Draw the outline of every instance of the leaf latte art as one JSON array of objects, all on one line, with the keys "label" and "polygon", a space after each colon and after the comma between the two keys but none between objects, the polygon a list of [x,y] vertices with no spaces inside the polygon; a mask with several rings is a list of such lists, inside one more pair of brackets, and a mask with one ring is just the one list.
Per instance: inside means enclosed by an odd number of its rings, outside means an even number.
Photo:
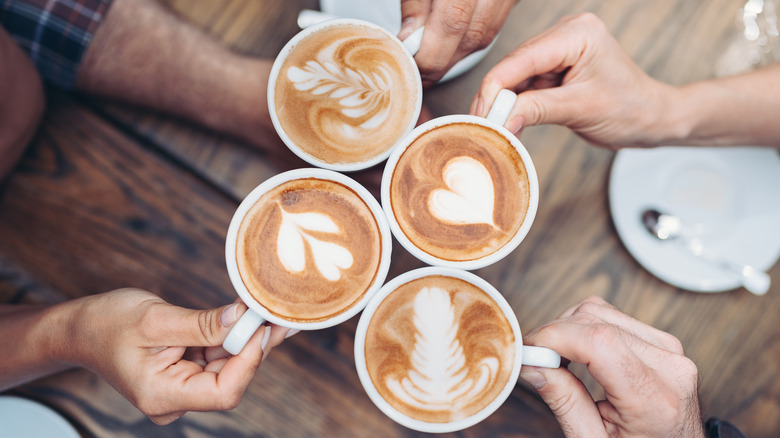
[{"label": "leaf latte art", "polygon": [[387,296],[373,316],[366,335],[366,363],[371,379],[381,396],[400,412],[422,421],[433,422],[449,422],[476,414],[491,402],[505,387],[514,364],[514,336],[510,325],[500,308],[480,289],[463,280],[440,276],[429,276],[406,283]]},{"label": "leaf latte art", "polygon": [[413,125],[418,95],[416,72],[403,48],[379,30],[357,25],[326,27],[301,40],[283,63],[274,90],[274,102],[276,114],[284,131],[297,146],[308,154],[328,163],[340,164],[366,161],[387,151],[398,142]]},{"label": "leaf latte art", "polygon": [[287,320],[306,322],[321,321],[348,310],[362,298],[376,277],[381,257],[381,234],[371,210],[359,196],[349,188],[336,182],[311,178],[287,181],[263,195],[247,213],[239,229],[236,251],[236,259],[242,281],[252,296],[270,312]]}]

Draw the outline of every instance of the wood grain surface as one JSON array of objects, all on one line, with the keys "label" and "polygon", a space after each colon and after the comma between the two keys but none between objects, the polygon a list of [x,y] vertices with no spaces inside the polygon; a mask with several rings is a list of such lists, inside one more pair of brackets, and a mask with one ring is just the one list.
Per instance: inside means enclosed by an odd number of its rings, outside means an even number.
[{"label": "wood grain surface", "polygon": [[[282,170],[267,154],[239,141],[163,115],[87,97],[51,92],[48,112],[39,133],[17,170],[0,188],[0,299],[4,302],[54,302],[126,286],[143,287],[182,307],[203,308],[224,305],[235,298],[224,267],[224,238],[228,223],[240,199],[260,182]],[[505,260],[475,272],[497,287],[513,306],[524,332],[541,325],[589,295],[600,295],[635,318],[676,335],[699,368],[701,400],[705,415],[729,419],[752,438],[776,438],[780,433],[780,290],[777,280],[767,295],[759,298],[741,290],[717,294],[688,293],[660,281],[642,268],[623,247],[610,218],[607,191],[613,153],[592,147],[564,128],[547,126],[525,129],[521,138],[534,160],[541,186],[540,207],[533,228],[521,246]],[[238,408],[226,413],[190,413],[170,426],[156,427],[101,379],[84,370],[73,370],[33,382],[10,392],[45,402],[64,414],[86,436],[128,436],[407,437],[424,435],[405,429],[382,415],[364,393],[355,374],[352,347],[357,317],[336,328],[296,335],[273,351],[263,365]],[[714,65],[736,33],[735,17],[744,0],[521,0],[511,13],[496,44],[483,62],[461,77],[426,91],[424,103],[434,116],[466,112],[484,74],[516,46],[566,15],[590,10],[602,18],[629,55],[653,77],[676,85],[715,76]],[[295,20],[300,9],[318,7],[317,0],[165,0],[171,10],[238,52],[272,58],[297,31]],[[498,436],[537,437],[563,436],[551,413],[534,392],[520,383],[506,404],[484,422],[454,436],[475,437]],[[390,277],[422,265],[396,245]],[[604,393],[582,367],[572,366],[598,400]],[[780,279],[780,265],[773,266],[770,275]]]}]

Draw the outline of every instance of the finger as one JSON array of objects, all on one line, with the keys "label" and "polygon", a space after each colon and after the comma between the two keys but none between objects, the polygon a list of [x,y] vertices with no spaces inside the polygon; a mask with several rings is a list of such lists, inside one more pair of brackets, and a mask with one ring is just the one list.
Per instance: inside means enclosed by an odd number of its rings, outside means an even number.
[{"label": "finger", "polygon": [[181,366],[183,370],[187,365],[182,361],[169,369],[174,378],[178,378],[182,383],[176,387],[172,394],[172,399],[177,407],[189,411],[200,411],[229,410],[236,407],[247,387],[255,375],[263,358],[262,346],[268,327],[263,326],[253,335],[239,354],[227,359],[218,372],[199,372],[188,375],[186,371],[177,372],[174,368]]},{"label": "finger", "polygon": [[228,352],[221,346],[210,347],[204,348],[204,358],[206,362],[211,362],[215,360],[232,357],[232,355]]},{"label": "finger", "polygon": [[457,49],[448,66],[445,71],[450,67],[468,55],[478,50],[486,48],[494,40],[516,2],[503,0],[483,0],[476,3],[476,7],[472,16],[467,30],[463,36]]},{"label": "finger", "polygon": [[618,424],[622,422],[620,414],[616,408],[608,400],[603,400],[596,403],[599,412],[603,420],[605,430],[609,436],[618,436],[619,432],[619,428]]},{"label": "finger", "polygon": [[530,90],[519,94],[514,106],[509,115],[505,127],[515,134],[523,127],[547,124],[554,124],[570,126],[582,115],[583,101],[584,95],[577,95],[579,91],[576,86],[565,88],[560,87],[537,90]]},{"label": "finger", "polygon": [[182,416],[183,416],[185,412],[178,412],[174,413],[164,415],[149,416],[150,420],[156,424],[162,426],[167,425],[177,420]]},{"label": "finger", "polygon": [[573,18],[565,17],[548,30],[532,38],[511,52],[488,72],[482,82],[478,95],[484,102],[482,113],[476,114],[484,117],[501,89],[514,89],[519,85],[536,76],[549,73],[559,73],[574,65],[580,57],[587,45],[585,38],[581,38],[572,32],[571,28],[561,30]]},{"label": "finger", "polygon": [[596,296],[591,296],[580,303],[568,309],[561,314],[562,319],[580,313],[586,313],[594,315],[606,323],[620,327],[646,342],[651,344],[657,347],[675,354],[683,355],[684,351],[681,343],[675,336],[644,323],[624,313],[601,298]]},{"label": "finger", "polygon": [[433,8],[425,24],[425,29],[418,53],[414,56],[422,77],[425,83],[435,82],[443,76],[460,45],[461,41],[469,28],[476,6],[471,0],[441,0],[433,3]]},{"label": "finger", "polygon": [[401,0],[400,6],[401,10],[401,28],[398,35],[398,38],[403,41],[416,30],[420,27],[424,25],[431,10],[431,0]]},{"label": "finger", "polygon": [[613,325],[599,323],[584,314],[557,321],[540,329],[526,338],[528,344],[550,348],[572,361],[586,365],[590,374],[608,393],[613,395],[618,399],[627,395],[637,395],[637,385],[644,385],[656,378],[644,363],[627,343],[626,337]]},{"label": "finger", "polygon": [[263,349],[263,353],[267,358],[267,356],[273,348],[281,344],[288,336],[291,332],[293,335],[297,332],[293,332],[289,329],[273,324],[269,324],[270,332],[269,338],[265,345]]},{"label": "finger", "polygon": [[563,431],[565,436],[577,436],[600,437],[606,436],[599,412],[587,389],[581,381],[568,370],[564,368],[553,369],[522,366],[520,377],[536,389],[539,394],[555,415]]},{"label": "finger", "polygon": [[143,322],[149,325],[144,331],[148,336],[147,342],[155,346],[214,346],[221,345],[235,322],[246,310],[246,306],[242,303],[235,303],[217,308],[205,310],[194,310],[179,307],[165,303],[161,303],[151,308],[149,317]]}]

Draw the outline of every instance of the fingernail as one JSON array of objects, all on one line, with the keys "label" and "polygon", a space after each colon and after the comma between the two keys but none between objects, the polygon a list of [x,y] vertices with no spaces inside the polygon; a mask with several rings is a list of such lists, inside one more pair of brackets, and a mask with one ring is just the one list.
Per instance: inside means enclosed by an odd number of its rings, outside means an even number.
[{"label": "fingernail", "polygon": [[521,115],[516,115],[510,119],[506,126],[508,130],[514,134],[516,134],[522,129],[523,125],[523,119]]},{"label": "fingernail", "polygon": [[239,303],[234,303],[227,307],[223,310],[220,316],[220,322],[223,327],[228,327],[234,324],[238,318],[237,310]]},{"label": "fingernail", "polygon": [[414,30],[415,19],[413,17],[409,17],[403,20],[401,28],[398,35],[398,39],[402,41],[406,39]]},{"label": "fingernail", "polygon": [[265,326],[264,328],[265,332],[264,330],[263,340],[261,344],[261,348],[265,354],[265,351],[269,341],[271,333],[271,328],[267,326]]},{"label": "fingernail", "polygon": [[519,377],[526,382],[536,389],[540,389],[546,384],[546,380],[544,376],[537,370],[532,367],[527,366],[522,368]]},{"label": "fingernail", "polygon": [[285,339],[287,339],[300,332],[300,330],[298,329],[290,329],[285,336]]},{"label": "fingernail", "polygon": [[484,102],[482,96],[479,96],[477,102],[476,108],[475,111],[475,115],[482,117],[482,111],[484,106]]}]

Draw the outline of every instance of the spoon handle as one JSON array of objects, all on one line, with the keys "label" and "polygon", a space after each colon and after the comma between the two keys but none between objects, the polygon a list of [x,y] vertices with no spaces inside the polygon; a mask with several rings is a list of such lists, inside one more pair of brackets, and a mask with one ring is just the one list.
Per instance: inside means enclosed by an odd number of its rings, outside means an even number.
[{"label": "spoon handle", "polygon": [[726,270],[739,277],[741,285],[750,292],[756,295],[765,295],[771,285],[771,279],[767,273],[753,267],[753,266],[736,263],[728,259],[721,255],[715,254],[705,249],[700,241],[693,239],[683,239],[682,241],[685,247],[693,254],[701,258]]}]

